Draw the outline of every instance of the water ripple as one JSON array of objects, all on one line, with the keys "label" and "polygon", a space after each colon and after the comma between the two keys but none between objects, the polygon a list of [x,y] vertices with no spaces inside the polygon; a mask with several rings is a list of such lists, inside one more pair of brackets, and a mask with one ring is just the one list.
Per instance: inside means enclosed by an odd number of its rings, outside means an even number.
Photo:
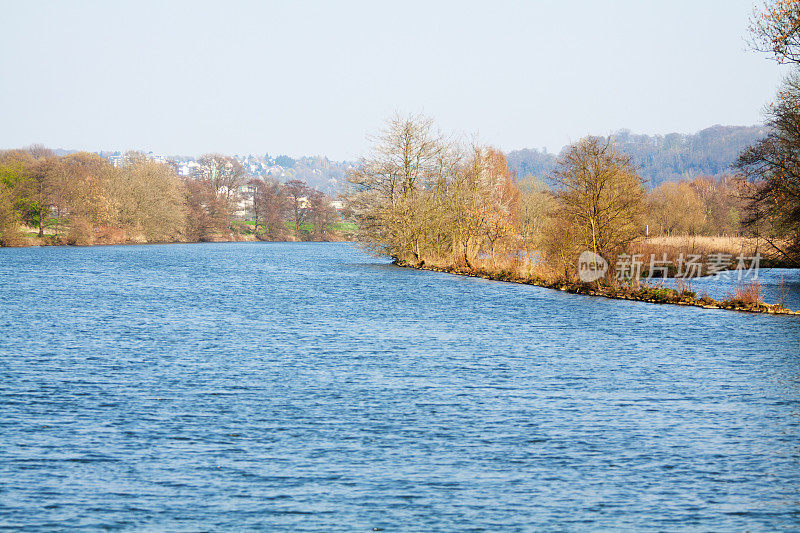
[{"label": "water ripple", "polygon": [[800,319],[589,298],[533,287],[396,268],[340,244],[236,244],[0,249],[0,527],[12,530],[290,530],[294,531],[623,529],[800,530]]}]

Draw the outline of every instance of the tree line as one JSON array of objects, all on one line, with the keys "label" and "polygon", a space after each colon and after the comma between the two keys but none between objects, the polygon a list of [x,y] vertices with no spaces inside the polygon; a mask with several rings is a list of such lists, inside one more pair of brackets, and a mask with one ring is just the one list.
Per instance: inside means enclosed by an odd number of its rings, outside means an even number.
[{"label": "tree line", "polygon": [[688,182],[666,183],[648,192],[635,164],[617,148],[613,138],[588,137],[563,149],[547,179],[529,175],[517,181],[503,153],[492,147],[460,143],[436,130],[431,120],[422,116],[395,117],[388,121],[371,152],[350,175],[349,204],[360,226],[359,239],[375,252],[388,254],[401,264],[451,266],[470,268],[508,268],[525,264],[547,265],[551,272],[574,276],[579,254],[587,249],[611,261],[638,239],[649,235],[741,234],[745,207],[744,192],[753,187],[742,179],[704,177]]},{"label": "tree line", "polygon": [[[430,119],[418,116],[391,118],[370,152],[349,175],[348,200],[360,227],[359,239],[372,250],[390,255],[400,264],[499,269],[535,263],[570,279],[575,273],[578,255],[584,250],[593,251],[612,264],[617,256],[648,235],[749,235],[768,244],[766,252],[779,254],[787,264],[800,265],[800,0],[771,0],[755,11],[750,22],[754,48],[770,53],[776,61],[795,65],[768,111],[765,128],[710,128],[690,143],[673,135],[662,138],[657,152],[665,147],[675,155],[689,153],[688,162],[703,160],[719,172],[708,154],[710,148],[727,160],[734,159],[733,144],[738,152],[730,175],[702,176],[659,184],[648,192],[641,172],[664,161],[639,161],[629,154],[631,146],[653,145],[624,132],[610,138],[587,137],[563,149],[559,156],[537,151],[511,152],[508,159],[494,147],[460,143],[436,130]],[[515,180],[513,168],[529,170],[540,167],[540,175]]]},{"label": "tree line", "polygon": [[742,152],[736,163],[737,168],[754,186],[748,195],[747,212],[743,222],[750,231],[768,241],[778,252],[795,265],[800,266],[800,0],[770,0],[753,11],[750,21],[751,45],[753,49],[769,54],[775,62],[791,65],[792,69],[782,83],[775,100],[767,109],[766,117],[767,135]]},{"label": "tree line", "polygon": [[216,154],[206,154],[198,160],[199,164],[193,176],[180,176],[171,164],[156,162],[138,152],[128,152],[120,165],[115,166],[96,154],[81,152],[60,156],[41,146],[32,146],[25,149],[0,151],[0,245],[19,245],[31,242],[26,233],[32,227],[39,242],[58,244],[80,244],[138,242],[190,242],[240,239],[245,232],[260,240],[326,240],[332,238],[330,226],[337,218],[336,210],[331,207],[331,199],[300,180],[293,180],[283,184],[276,181],[249,178],[241,164],[234,158]]},{"label": "tree line", "polygon": [[749,233],[742,223],[748,212],[747,196],[753,189],[753,185],[738,177],[727,174],[719,177],[703,176],[690,181],[666,182],[649,192],[647,196],[646,217],[646,234],[654,236],[661,235],[674,236],[672,235],[747,236]]}]

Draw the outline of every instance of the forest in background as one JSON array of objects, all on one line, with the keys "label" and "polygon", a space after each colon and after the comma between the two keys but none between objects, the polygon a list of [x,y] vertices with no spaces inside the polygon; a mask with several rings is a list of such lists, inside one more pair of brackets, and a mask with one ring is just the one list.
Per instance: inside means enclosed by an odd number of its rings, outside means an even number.
[{"label": "forest in background", "polygon": [[[764,126],[722,126],[716,125],[692,134],[671,133],[666,135],[635,134],[625,128],[610,135],[616,148],[630,157],[644,179],[645,187],[651,190],[665,182],[678,182],[703,177],[719,178],[731,174],[737,157],[742,150],[767,134]],[[230,157],[236,159],[250,177],[281,181],[300,180],[332,197],[342,191],[347,174],[356,163],[348,161],[335,161],[322,156],[305,156],[294,158],[286,155],[272,156],[268,154],[263,156],[249,155],[235,155]],[[506,152],[507,162],[518,180],[530,174],[539,177],[552,187],[549,179],[559,154],[531,148]],[[174,165],[179,175],[190,176],[199,163],[196,156],[160,155],[148,153],[154,160]],[[97,154],[113,162],[123,160],[125,152],[105,152]],[[55,149],[54,153],[60,156],[78,153],[74,150]]]},{"label": "forest in background", "polygon": [[[635,134],[625,129],[617,131],[609,136],[618,151],[629,157],[643,179],[646,188],[653,189],[666,182],[690,181],[700,177],[721,178],[735,172],[733,167],[741,151],[767,135],[767,129],[763,126],[724,126],[716,125],[692,134],[671,133],[666,135]],[[523,149],[507,152],[508,166],[520,177],[531,175],[542,177],[549,186],[554,186],[553,182],[548,181],[556,165],[558,154],[536,149]]]},{"label": "forest in background", "polygon": [[756,185],[738,177],[699,177],[690,181],[667,182],[648,192],[632,158],[622,153],[613,141],[602,137],[586,137],[562,151],[546,181],[531,174],[517,181],[505,155],[494,147],[460,143],[436,129],[432,120],[422,116],[397,116],[389,121],[372,150],[351,174],[347,201],[358,223],[360,241],[378,253],[388,254],[401,264],[513,270],[546,277],[573,278],[577,273],[578,255],[589,249],[613,265],[616,255],[634,251],[632,245],[644,243],[647,237],[682,235],[751,235],[743,223]]},{"label": "forest in background", "polygon": [[[107,157],[85,152],[52,151],[37,145],[26,149],[0,151],[0,245],[32,243],[24,238],[32,227],[41,241],[51,244],[81,244],[127,242],[172,242],[256,238],[264,240],[339,240],[351,237],[353,224],[341,218],[350,214],[350,208],[340,212],[330,208],[334,200],[300,179],[285,179],[310,173],[320,183],[338,189],[337,182],[347,177],[343,164],[330,165],[327,159],[294,160],[288,157],[244,158],[210,154],[194,158],[158,158],[135,152]],[[620,132],[619,137],[595,138],[609,149],[626,156],[643,186],[644,205],[639,223],[646,235],[743,235],[745,184],[731,175],[732,149],[764,128],[714,127],[695,135],[646,136]],[[494,155],[502,159],[512,185],[521,192],[522,223],[535,225],[553,206],[558,158],[552,154],[526,150],[507,154],[492,148]],[[627,154],[632,150],[653,169],[663,169],[669,159],[675,172],[655,186],[645,176],[646,167]],[[705,168],[709,173],[686,172],[692,178],[677,180],[677,169],[686,168],[690,160],[694,169]],[[334,168],[337,178],[328,178],[320,168]],[[281,164],[297,170],[286,175]],[[357,164],[346,164],[351,173]],[[310,169],[321,162],[323,167]]]}]

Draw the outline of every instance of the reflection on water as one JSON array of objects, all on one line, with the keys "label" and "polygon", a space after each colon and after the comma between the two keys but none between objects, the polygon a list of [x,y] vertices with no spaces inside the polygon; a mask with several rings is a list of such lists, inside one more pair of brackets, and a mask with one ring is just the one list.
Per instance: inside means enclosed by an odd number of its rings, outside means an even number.
[{"label": "reflection on water", "polygon": [[577,296],[536,287],[396,268],[340,244],[223,244],[0,250],[0,525],[12,529],[259,530],[441,530],[632,529],[769,530],[797,528],[800,481],[800,319]]}]

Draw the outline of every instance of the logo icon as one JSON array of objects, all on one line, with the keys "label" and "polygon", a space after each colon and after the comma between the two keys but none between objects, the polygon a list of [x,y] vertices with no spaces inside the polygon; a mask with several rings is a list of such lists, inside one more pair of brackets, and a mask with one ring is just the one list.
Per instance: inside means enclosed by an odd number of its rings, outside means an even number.
[{"label": "logo icon", "polygon": [[579,255],[578,272],[580,280],[587,283],[595,281],[605,276],[608,269],[608,262],[601,256],[590,251],[584,251]]}]

